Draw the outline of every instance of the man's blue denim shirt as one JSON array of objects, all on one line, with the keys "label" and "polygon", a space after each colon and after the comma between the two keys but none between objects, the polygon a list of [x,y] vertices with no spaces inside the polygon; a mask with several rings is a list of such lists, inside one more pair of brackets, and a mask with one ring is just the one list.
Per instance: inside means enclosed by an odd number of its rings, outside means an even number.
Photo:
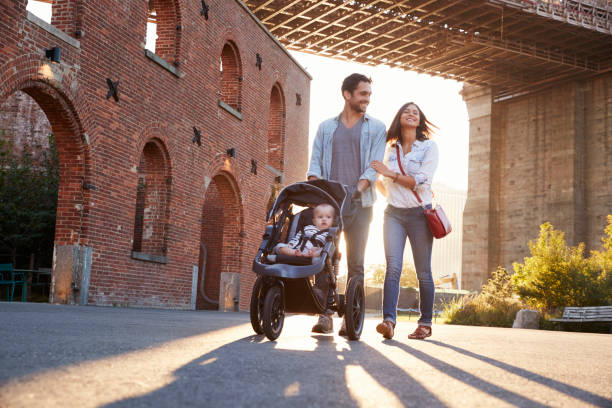
[{"label": "man's blue denim shirt", "polygon": [[[370,167],[370,163],[375,160],[383,161],[386,141],[386,129],[384,123],[365,114],[361,132],[360,146],[361,170],[362,174],[359,178],[369,180],[370,184],[362,193],[361,198],[363,207],[367,207],[372,206],[376,198],[375,188],[375,184],[377,177],[375,170]],[[339,124],[340,115],[324,121],[320,124],[313,145],[309,169],[306,177],[315,176],[322,179],[328,179],[331,171],[332,147],[332,142],[334,133]]]}]

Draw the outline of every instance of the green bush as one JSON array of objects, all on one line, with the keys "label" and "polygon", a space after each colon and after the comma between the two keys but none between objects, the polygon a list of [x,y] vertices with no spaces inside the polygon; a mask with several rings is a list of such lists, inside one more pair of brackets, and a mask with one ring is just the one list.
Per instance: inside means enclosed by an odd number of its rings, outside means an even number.
[{"label": "green bush", "polygon": [[545,312],[553,312],[567,306],[587,306],[608,305],[612,299],[612,287],[611,283],[612,263],[612,216],[608,216],[609,226],[605,229],[608,237],[603,239],[605,248],[603,252],[593,251],[588,259],[584,257],[585,245],[582,243],[575,247],[569,247],[566,243],[563,232],[555,230],[550,223],[541,224],[539,238],[534,242],[528,242],[531,256],[524,258],[524,263],[513,263],[515,273],[512,277],[512,282],[518,295],[529,305]]},{"label": "green bush", "polygon": [[[384,284],[384,280],[386,272],[386,266],[383,264],[371,264],[366,267],[366,281],[369,282],[379,284]],[[418,281],[416,277],[416,272],[413,266],[404,262],[402,269],[402,273],[400,279],[400,287],[418,287]]]},{"label": "green bush", "polygon": [[453,324],[503,327],[511,327],[517,312],[524,307],[521,301],[514,297],[514,291],[511,279],[509,273],[503,268],[499,267],[488,281],[482,288],[480,293],[463,297],[450,302],[444,305],[442,314],[446,323]]}]

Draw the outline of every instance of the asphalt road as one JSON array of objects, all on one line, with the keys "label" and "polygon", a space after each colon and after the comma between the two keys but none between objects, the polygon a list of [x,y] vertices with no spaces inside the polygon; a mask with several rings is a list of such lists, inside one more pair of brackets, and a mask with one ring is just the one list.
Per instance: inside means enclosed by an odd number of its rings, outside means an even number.
[{"label": "asphalt road", "polygon": [[0,303],[0,407],[271,407],[280,406],[303,407],[369,406],[470,407],[574,407],[587,406],[612,407],[612,335],[441,325],[434,325],[432,338],[424,341],[408,340],[407,336],[414,328],[414,323],[399,323],[394,340],[383,340],[375,331],[376,320],[367,320],[362,339],[354,343],[336,335],[313,335],[309,330],[315,319],[310,316],[289,316],[279,339],[275,343],[253,333],[247,313],[228,313],[65,306],[45,304]]}]

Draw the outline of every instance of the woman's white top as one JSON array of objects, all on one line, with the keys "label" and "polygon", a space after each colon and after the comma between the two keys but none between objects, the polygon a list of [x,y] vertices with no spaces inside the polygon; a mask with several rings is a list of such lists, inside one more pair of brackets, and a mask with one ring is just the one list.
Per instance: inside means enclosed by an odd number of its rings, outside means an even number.
[{"label": "woman's white top", "polygon": [[[433,179],[434,173],[438,165],[439,154],[437,144],[432,140],[417,141],[413,143],[410,153],[404,154],[400,143],[399,148],[402,167],[405,174],[413,177],[416,182],[415,188],[421,199],[424,205],[431,204],[432,200],[431,184]],[[393,182],[393,179],[388,177],[382,177],[383,183],[388,193],[387,200],[389,205],[399,208],[407,208],[416,207],[420,205],[416,197],[409,188]],[[387,145],[384,162],[390,170],[398,173],[402,175],[398,164],[395,143],[391,143]]]}]

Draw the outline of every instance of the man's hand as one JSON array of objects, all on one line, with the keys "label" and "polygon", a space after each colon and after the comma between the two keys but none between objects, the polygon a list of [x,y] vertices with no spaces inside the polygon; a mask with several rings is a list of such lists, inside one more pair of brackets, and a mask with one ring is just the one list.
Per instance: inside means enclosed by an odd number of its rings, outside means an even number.
[{"label": "man's hand", "polygon": [[369,187],[370,183],[369,180],[365,179],[360,179],[358,183],[357,184],[357,191],[360,193]]}]

